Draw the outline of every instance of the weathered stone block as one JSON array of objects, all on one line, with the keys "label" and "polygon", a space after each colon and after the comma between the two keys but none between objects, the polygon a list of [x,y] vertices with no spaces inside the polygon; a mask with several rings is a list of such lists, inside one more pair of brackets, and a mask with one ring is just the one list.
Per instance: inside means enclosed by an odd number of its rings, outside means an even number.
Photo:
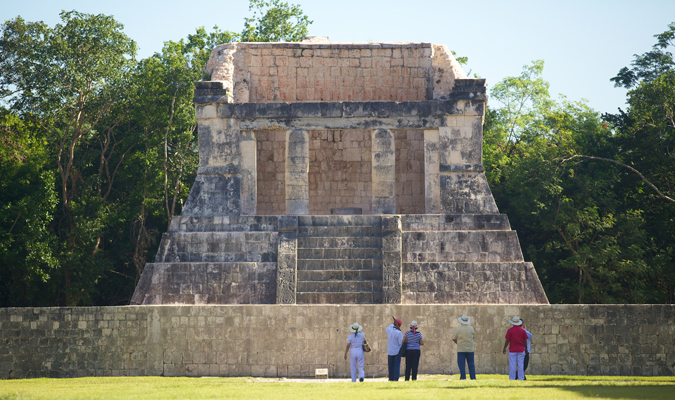
[{"label": "weathered stone block", "polygon": [[[455,363],[454,345],[438,338],[457,325],[457,316],[467,312],[477,330],[476,347],[477,373],[507,373],[506,359],[501,353],[504,332],[509,328],[508,319],[516,313],[524,318],[534,336],[528,372],[535,374],[672,375],[675,350],[671,342],[658,349],[643,335],[632,335],[627,354],[617,342],[625,336],[613,334],[597,334],[597,328],[611,327],[613,331],[634,330],[633,321],[645,315],[651,316],[640,327],[651,331],[673,325],[671,305],[640,306],[636,305],[553,305],[402,305],[250,306],[138,307],[131,314],[127,307],[92,307],[82,310],[63,308],[17,309],[0,310],[17,323],[60,320],[65,322],[66,316],[77,317],[73,326],[63,324],[56,328],[61,334],[37,345],[10,346],[12,359],[0,359],[0,377],[11,378],[51,376],[64,377],[101,375],[108,376],[158,375],[195,376],[205,375],[238,376],[255,373],[264,376],[311,376],[316,368],[328,368],[331,374],[349,373],[341,357],[344,350],[343,341],[348,334],[347,328],[355,319],[364,327],[374,353],[365,361],[374,375],[386,375],[386,336],[383,332],[391,315],[420,322],[428,342],[425,348],[425,363],[420,364],[420,373],[450,373]],[[89,321],[98,326],[99,322],[115,322],[113,337],[124,339],[113,346],[69,346],[72,328]],[[594,316],[611,312],[627,317],[604,321],[602,325],[593,325]],[[140,320],[149,321],[153,327],[147,330],[132,331],[123,325]],[[71,362],[60,356],[57,349],[68,345],[71,356],[82,362]],[[16,332],[3,325],[0,329],[0,338]],[[104,340],[100,330],[92,329],[92,340]],[[246,341],[227,341],[223,338],[246,336]],[[577,331],[564,333],[563,326],[577,326]],[[554,326],[559,327],[557,334],[547,333]],[[35,357],[45,361],[35,364]],[[136,320],[130,319],[130,314],[137,315]]]}]

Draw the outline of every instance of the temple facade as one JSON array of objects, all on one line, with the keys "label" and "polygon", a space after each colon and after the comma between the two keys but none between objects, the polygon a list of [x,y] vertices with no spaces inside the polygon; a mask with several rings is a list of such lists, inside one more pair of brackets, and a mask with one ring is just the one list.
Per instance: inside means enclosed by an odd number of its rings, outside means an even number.
[{"label": "temple facade", "polygon": [[533,265],[524,261],[516,232],[511,230],[507,216],[499,213],[486,179],[482,162],[483,120],[487,102],[485,79],[468,79],[446,46],[423,43],[333,43],[317,40],[299,43],[229,43],[214,48],[205,73],[212,79],[197,83],[194,98],[199,129],[199,170],[181,215],[173,218],[169,232],[164,234],[155,262],[146,266],[131,303],[135,304],[549,304]]}]

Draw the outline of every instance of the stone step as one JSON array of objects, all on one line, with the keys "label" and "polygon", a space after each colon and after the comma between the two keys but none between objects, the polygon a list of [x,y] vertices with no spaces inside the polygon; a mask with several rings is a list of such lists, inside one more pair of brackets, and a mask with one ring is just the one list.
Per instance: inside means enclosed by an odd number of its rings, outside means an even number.
[{"label": "stone step", "polygon": [[342,292],[338,293],[326,292],[296,292],[296,303],[299,304],[382,304],[382,293],[370,292]]},{"label": "stone step", "polygon": [[437,214],[418,214],[416,215],[403,215],[401,219],[403,231],[460,231],[483,230],[511,230],[507,215],[503,214],[451,214],[447,215]]},{"label": "stone step", "polygon": [[373,292],[382,293],[382,281],[381,279],[377,281],[319,281],[297,281],[297,292],[329,292],[334,293],[353,292],[364,293]]},{"label": "stone step", "polygon": [[163,235],[156,257],[156,262],[277,262],[277,232],[170,232]]},{"label": "stone step", "polygon": [[310,227],[298,227],[298,238],[307,237],[325,237],[332,238],[345,237],[349,238],[366,237],[381,237],[382,231],[380,227],[357,227],[351,226],[345,227],[314,226]]},{"label": "stone step", "polygon": [[319,248],[311,249],[299,249],[297,251],[297,256],[298,260],[303,259],[331,259],[346,260],[355,259],[353,260],[362,259],[382,259],[381,249],[369,248],[341,249],[323,249]]},{"label": "stone step", "polygon": [[267,232],[274,232],[278,230],[278,216],[247,216],[242,215],[238,216],[173,216],[169,231],[174,232]]},{"label": "stone step", "polygon": [[382,270],[377,270],[368,269],[364,270],[297,270],[297,278],[298,282],[303,281],[307,282],[308,281],[382,281]]},{"label": "stone step", "polygon": [[523,262],[523,256],[516,231],[499,231],[447,231],[425,232],[403,232],[403,242],[402,257],[404,262]]},{"label": "stone step", "polygon": [[402,265],[402,290],[405,297],[411,302],[419,304],[426,303],[442,303],[461,304],[481,302],[497,304],[546,304],[548,300],[532,263],[525,262],[503,263],[462,262],[412,263],[404,263]]},{"label": "stone step", "polygon": [[329,216],[326,215],[322,216],[298,216],[298,227],[317,227],[321,226],[328,227],[344,227],[348,226],[373,227],[381,227],[381,217],[372,215],[337,215]]},{"label": "stone step", "polygon": [[232,263],[217,262],[213,263],[146,263],[141,279],[138,284],[131,304],[272,304],[276,302],[275,296],[277,269],[277,263]]},{"label": "stone step", "polygon": [[382,259],[339,259],[297,259],[297,271],[348,271],[373,270],[382,271]]},{"label": "stone step", "polygon": [[299,249],[334,248],[382,248],[382,239],[378,237],[300,237],[297,241],[297,246]]}]

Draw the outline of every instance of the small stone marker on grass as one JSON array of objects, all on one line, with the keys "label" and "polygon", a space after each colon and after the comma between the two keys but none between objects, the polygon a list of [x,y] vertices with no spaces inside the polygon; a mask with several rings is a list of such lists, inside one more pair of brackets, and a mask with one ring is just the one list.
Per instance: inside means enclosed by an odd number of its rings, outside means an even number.
[{"label": "small stone marker on grass", "polygon": [[320,369],[315,369],[315,378],[318,379],[328,379],[328,369],[326,368],[322,368]]}]

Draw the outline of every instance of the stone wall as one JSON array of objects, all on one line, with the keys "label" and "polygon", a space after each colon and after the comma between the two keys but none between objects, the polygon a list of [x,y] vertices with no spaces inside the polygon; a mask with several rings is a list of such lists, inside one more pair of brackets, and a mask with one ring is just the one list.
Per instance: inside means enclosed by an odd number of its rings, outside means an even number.
[{"label": "stone wall", "polygon": [[338,43],[228,43],[215,47],[206,68],[213,81],[222,81],[233,96],[233,102],[267,103],[272,102],[342,101],[412,101],[433,99],[435,94],[446,96],[453,86],[455,78],[466,78],[465,74],[446,46],[433,46],[429,43],[379,43],[375,44],[357,43],[342,44]]},{"label": "stone wall", "polygon": [[285,176],[285,157],[286,141],[285,132],[281,131],[256,131],[257,155],[257,207],[256,214],[261,215],[284,215],[286,211]]},{"label": "stone wall", "polygon": [[415,318],[425,339],[420,362],[420,373],[457,374],[456,348],[451,339],[452,330],[459,325],[457,319],[463,312],[469,316],[476,331],[476,373],[508,373],[507,357],[501,353],[509,318],[516,314],[522,316],[533,335],[529,374],[627,375],[673,375],[675,367],[675,305],[404,305],[291,305],[226,306],[147,306],[56,308],[22,308],[0,309],[0,378],[103,376],[127,375],[312,377],[316,368],[328,368],[330,378],[349,376],[349,367],[343,356],[349,325],[355,321],[361,323],[373,351],[365,356],[365,377],[386,376],[387,366],[385,327],[390,323],[393,314],[407,323]]},{"label": "stone wall", "polygon": [[[372,214],[372,191],[371,136],[369,131],[361,130],[332,130],[330,131],[310,131],[309,136],[309,212],[313,215],[331,215],[331,208],[356,207],[361,208],[364,214]],[[396,212],[400,214],[425,214],[424,191],[424,132],[420,130],[396,130],[395,134],[396,180]],[[282,131],[257,131],[256,135],[257,149],[257,215],[285,215],[285,189],[284,185],[285,163],[285,138]]]},{"label": "stone wall", "polygon": [[310,136],[309,161],[309,213],[315,215],[331,215],[331,208],[355,207],[362,208],[364,215],[372,212],[371,187],[371,136],[369,131],[359,130],[341,130],[339,131],[311,131]]},{"label": "stone wall", "polygon": [[413,304],[547,304],[548,300],[532,264],[524,262],[516,232],[511,230],[506,215],[494,214],[479,215],[408,214],[387,216],[371,215],[174,217],[169,232],[164,234],[154,263],[147,263],[131,301],[133,305],[218,304],[368,304],[372,303]]},{"label": "stone wall", "polygon": [[396,214],[425,214],[425,174],[424,151],[424,131],[418,130],[410,130],[406,131],[395,131],[396,175]]},{"label": "stone wall", "polygon": [[212,304],[276,304],[277,262],[197,262],[195,263],[148,263],[145,268],[150,270],[153,284],[149,286],[145,294],[144,304],[195,304],[199,305]]}]

